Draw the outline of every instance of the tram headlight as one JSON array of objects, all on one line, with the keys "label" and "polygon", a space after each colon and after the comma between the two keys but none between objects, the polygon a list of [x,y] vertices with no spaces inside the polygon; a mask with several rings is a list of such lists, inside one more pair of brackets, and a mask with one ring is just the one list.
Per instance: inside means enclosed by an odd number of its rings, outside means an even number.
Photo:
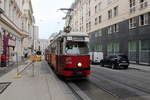
[{"label": "tram headlight", "polygon": [[78,62],[77,65],[78,67],[82,67],[82,63],[80,62]]}]

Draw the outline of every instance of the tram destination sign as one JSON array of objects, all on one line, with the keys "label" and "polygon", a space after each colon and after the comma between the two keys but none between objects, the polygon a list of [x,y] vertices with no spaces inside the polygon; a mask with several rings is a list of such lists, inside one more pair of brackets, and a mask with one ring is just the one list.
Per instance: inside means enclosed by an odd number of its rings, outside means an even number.
[{"label": "tram destination sign", "polygon": [[74,36],[72,37],[67,37],[67,40],[70,41],[87,41],[87,37],[75,36],[77,37]]}]

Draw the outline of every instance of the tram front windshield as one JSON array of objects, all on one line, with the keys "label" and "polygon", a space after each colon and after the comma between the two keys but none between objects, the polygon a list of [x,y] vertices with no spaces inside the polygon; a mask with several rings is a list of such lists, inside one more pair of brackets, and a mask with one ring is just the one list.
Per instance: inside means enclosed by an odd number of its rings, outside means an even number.
[{"label": "tram front windshield", "polygon": [[65,50],[66,54],[73,55],[85,55],[89,54],[89,50],[88,43],[86,42],[68,42],[66,45],[66,52]]}]

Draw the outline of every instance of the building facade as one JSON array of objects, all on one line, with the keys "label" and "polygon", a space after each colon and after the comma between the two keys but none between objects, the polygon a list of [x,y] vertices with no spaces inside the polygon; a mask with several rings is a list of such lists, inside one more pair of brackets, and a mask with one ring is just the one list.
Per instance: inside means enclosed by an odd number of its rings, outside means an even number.
[{"label": "building facade", "polygon": [[31,54],[34,50],[34,28],[35,20],[33,14],[33,10],[31,0],[24,0],[24,4],[23,7],[24,11],[23,18],[24,21],[23,26],[25,30],[26,28],[28,35],[28,36],[23,39],[23,49],[22,47],[23,51],[23,56],[27,56],[31,55]]},{"label": "building facade", "polygon": [[39,39],[39,49],[42,53],[43,55],[45,52],[45,50],[48,46],[49,41],[46,39]]},{"label": "building facade", "polygon": [[[8,63],[12,61],[12,62],[16,61],[16,56],[15,52],[17,52],[18,56],[18,60],[20,61],[22,60],[24,44],[24,39],[28,37],[30,33],[31,29],[27,26],[29,26],[28,22],[33,23],[35,22],[29,18],[27,15],[32,15],[32,19],[33,19],[33,16],[31,12],[31,14],[27,13],[26,6],[31,4],[31,0],[0,0],[0,55],[1,61],[0,59],[1,66],[7,66]],[[31,7],[30,9],[32,10]]]},{"label": "building facade", "polygon": [[38,45],[39,37],[39,27],[38,26],[34,26],[34,30],[33,39],[34,46],[33,44],[34,50],[34,51],[38,51],[38,47],[39,43]]},{"label": "building facade", "polygon": [[131,62],[139,64],[150,64],[150,33],[149,35],[150,29],[150,0],[76,0],[72,7],[75,10],[70,14],[72,15],[71,24],[73,31],[80,31],[88,33],[90,36],[90,45],[91,51],[100,51],[104,53],[104,56],[121,53],[128,55]]}]

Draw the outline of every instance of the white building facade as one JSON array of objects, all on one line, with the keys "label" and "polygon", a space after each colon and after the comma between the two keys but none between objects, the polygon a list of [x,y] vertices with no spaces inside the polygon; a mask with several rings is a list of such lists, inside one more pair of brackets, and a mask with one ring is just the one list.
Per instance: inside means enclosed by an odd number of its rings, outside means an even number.
[{"label": "white building facade", "polygon": [[[30,27],[32,27],[34,20],[29,20],[34,18],[32,14],[34,13],[25,13],[27,12],[26,5],[31,5],[31,0],[0,0],[0,50],[1,66],[6,66],[9,62],[14,61],[15,61],[16,56],[15,58],[14,52],[17,52],[19,60],[20,62],[23,56],[24,48],[24,38],[28,37],[32,32],[32,28],[30,28],[28,27],[30,22],[31,23]],[[30,11],[33,11],[31,10],[33,9],[29,8]],[[30,14],[30,18],[29,16]]]},{"label": "white building facade", "polygon": [[33,39],[34,46],[33,44],[34,50],[34,51],[38,51],[38,45],[39,47],[38,41],[39,43],[39,27],[38,26],[34,26],[34,30]]},{"label": "white building facade", "polygon": [[45,50],[48,46],[49,41],[46,39],[39,39],[39,49],[42,53],[43,55],[45,52]]}]

